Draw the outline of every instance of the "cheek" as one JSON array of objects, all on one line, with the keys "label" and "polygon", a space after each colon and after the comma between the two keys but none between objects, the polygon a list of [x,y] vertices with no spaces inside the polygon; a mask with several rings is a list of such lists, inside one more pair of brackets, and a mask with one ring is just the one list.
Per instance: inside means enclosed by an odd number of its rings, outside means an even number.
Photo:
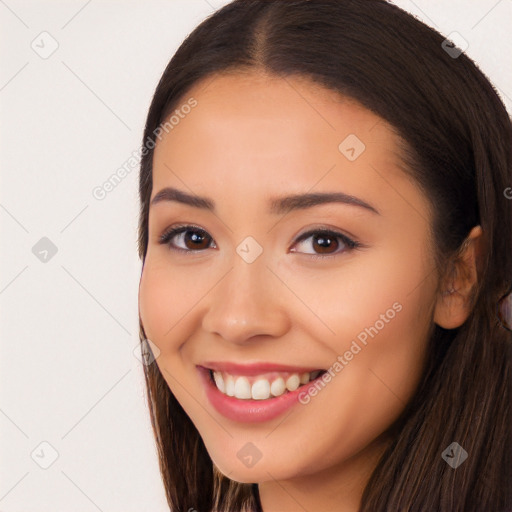
[{"label": "cheek", "polygon": [[168,270],[150,260],[146,259],[139,287],[139,312],[147,337],[160,345],[162,340],[169,339],[170,331],[177,322],[179,317],[183,315],[182,309],[187,301],[183,294],[187,292],[176,279],[177,274],[172,278]]},{"label": "cheek", "polygon": [[337,354],[346,354],[349,360],[346,376],[351,382],[350,387],[360,393],[359,400],[376,413],[380,409],[381,418],[389,420],[400,412],[409,400],[418,385],[425,360],[434,294],[434,281],[428,278],[429,263],[424,260],[424,255],[419,250],[417,254],[403,253],[408,255],[407,262],[396,257],[396,253],[382,254],[379,259],[365,266],[365,282],[351,281],[347,283],[348,291],[346,296],[337,300],[338,307],[328,312],[334,329],[339,334],[336,347]]},{"label": "cheek", "polygon": [[336,333],[329,343],[325,337],[321,342],[330,349],[332,353],[342,357],[342,362],[334,355],[330,367],[336,376],[317,397],[312,398],[311,410],[316,412],[316,421],[311,415],[305,421],[311,422],[306,431],[321,429],[326,438],[311,446],[311,450],[304,457],[304,471],[309,471],[312,467],[321,470],[353,455],[366,446],[387,429],[400,415],[413,395],[419,383],[426,355],[428,320],[423,326],[418,323],[418,309],[422,306],[424,293],[417,290],[411,293],[412,286],[399,286],[396,280],[394,286],[385,286],[386,279],[379,281],[375,275],[374,285],[382,285],[381,292],[377,286],[366,296],[361,287],[354,289],[354,295],[344,298],[337,297],[338,308],[334,308],[325,319]]},{"label": "cheek", "polygon": [[197,302],[197,298],[188,295],[188,287],[184,285],[185,278],[178,272],[171,272],[168,267],[155,259],[146,259],[139,289],[139,312],[145,334],[159,349],[159,355],[156,361],[162,375],[176,398],[187,411],[193,406],[187,393],[183,393],[183,388],[179,383],[185,382],[188,377],[183,367],[181,350],[184,342],[188,337],[190,333],[189,321],[192,316],[190,312],[193,304]]},{"label": "cheek", "polygon": [[308,323],[304,320],[298,320],[310,334],[311,339],[316,339],[333,354],[331,364],[335,363],[337,355],[344,356],[343,373],[347,388],[359,394],[358,402],[368,405],[376,412],[384,404],[395,404],[397,408],[391,407],[389,412],[392,416],[405,405],[418,383],[424,363],[435,287],[433,279],[429,279],[429,263],[421,249],[413,249],[406,251],[381,251],[378,257],[361,258],[307,283],[304,279],[294,281],[295,289],[313,309],[322,322],[331,328],[331,335],[318,335],[325,332],[316,318],[310,315]]},{"label": "cheek", "polygon": [[146,260],[140,282],[139,293],[139,310],[142,323],[147,337],[158,345],[164,358],[170,357],[183,347],[188,347],[185,342],[193,331],[200,325],[202,317],[205,313],[206,301],[204,300],[208,293],[214,286],[219,277],[210,266],[202,264],[193,269],[171,265],[164,255],[154,254]]},{"label": "cheek", "polygon": [[343,339],[370,336],[367,331],[383,333],[398,329],[401,334],[397,339],[405,343],[405,338],[420,339],[428,329],[431,322],[431,312],[433,307],[435,286],[432,271],[432,265],[420,239],[416,245],[391,245],[385,249],[361,255],[344,265],[314,281],[314,286],[307,293],[315,303],[316,309],[335,332],[340,334],[337,339]]}]

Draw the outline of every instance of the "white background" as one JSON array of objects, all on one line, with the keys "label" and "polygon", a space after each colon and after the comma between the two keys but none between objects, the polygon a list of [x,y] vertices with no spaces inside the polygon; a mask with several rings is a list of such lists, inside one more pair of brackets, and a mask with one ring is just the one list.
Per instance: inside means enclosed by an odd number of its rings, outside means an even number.
[{"label": "white background", "polygon": [[[138,317],[137,296],[141,265],[136,254],[138,206],[137,167],[102,201],[94,198],[91,191],[102,184],[139,149],[147,110],[158,79],[180,42],[202,19],[228,1],[184,0],[122,2],[91,0],[48,2],[0,0],[0,119],[0,249],[0,321],[1,343],[0,378],[0,512],[22,512],[167,511],[144,394],[142,366],[132,352],[138,344]],[[450,1],[403,0],[394,2],[446,35],[456,30],[470,43],[466,53],[474,59],[497,87],[510,112],[512,105],[512,71],[511,0]],[[51,239],[58,252],[44,264],[33,254],[32,248],[43,236]],[[37,39],[46,30],[59,45],[54,54],[44,60],[31,47],[32,41],[48,49],[51,41]],[[59,454],[49,469],[42,469],[30,455],[41,463],[50,461],[52,449],[40,442],[47,441]]]}]

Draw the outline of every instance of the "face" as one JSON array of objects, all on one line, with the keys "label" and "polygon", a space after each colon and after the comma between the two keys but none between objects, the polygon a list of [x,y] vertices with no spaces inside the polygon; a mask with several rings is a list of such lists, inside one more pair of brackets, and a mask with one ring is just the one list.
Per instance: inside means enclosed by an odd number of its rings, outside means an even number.
[{"label": "face", "polygon": [[382,119],[356,103],[300,78],[275,79],[257,75],[219,75],[212,81],[196,84],[181,104],[193,97],[197,102],[158,142],[154,153],[152,199],[159,197],[149,209],[149,242],[140,284],[139,309],[146,335],[160,352],[156,362],[165,380],[199,432],[214,463],[229,478],[243,482],[259,482],[332,472],[363,454],[369,460],[380,436],[402,411],[419,383],[431,321],[437,284],[429,235],[430,205],[416,184],[399,167],[399,139]]}]

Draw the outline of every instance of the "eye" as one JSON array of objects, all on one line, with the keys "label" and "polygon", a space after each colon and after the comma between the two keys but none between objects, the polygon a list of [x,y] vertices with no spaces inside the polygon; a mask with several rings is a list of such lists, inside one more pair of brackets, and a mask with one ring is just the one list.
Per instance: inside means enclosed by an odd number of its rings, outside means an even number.
[{"label": "eye", "polygon": [[[362,244],[351,239],[342,233],[331,230],[321,229],[317,229],[305,233],[299,236],[290,252],[298,252],[310,255],[313,257],[332,257],[338,254],[355,249],[362,246]],[[190,225],[184,225],[170,228],[163,233],[159,238],[158,243],[168,245],[171,250],[189,253],[199,252],[211,248],[217,247],[211,236],[204,229]]]},{"label": "eye", "polygon": [[213,247],[216,247],[212,238],[208,234],[207,232],[200,228],[188,225],[186,226],[179,226],[168,229],[166,232],[159,237],[159,243],[168,245],[170,249],[178,251],[189,252],[201,251],[210,248],[213,242]]},{"label": "eye", "polygon": [[293,247],[299,247],[299,250],[291,248],[291,252],[299,252],[312,255],[316,255],[316,257],[325,257],[334,256],[340,253],[352,250],[361,246],[361,244],[351,239],[342,233],[330,230],[315,230],[301,234]]}]

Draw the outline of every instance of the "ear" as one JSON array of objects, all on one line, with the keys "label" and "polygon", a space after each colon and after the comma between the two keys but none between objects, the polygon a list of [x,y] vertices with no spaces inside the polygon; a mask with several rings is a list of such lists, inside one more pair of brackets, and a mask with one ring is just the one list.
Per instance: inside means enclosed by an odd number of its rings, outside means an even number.
[{"label": "ear", "polygon": [[472,293],[478,283],[478,271],[482,253],[482,231],[481,226],[474,226],[455,257],[450,263],[442,279],[435,306],[433,319],[436,324],[446,329],[453,329],[462,325],[466,320],[471,312],[473,306]]}]

